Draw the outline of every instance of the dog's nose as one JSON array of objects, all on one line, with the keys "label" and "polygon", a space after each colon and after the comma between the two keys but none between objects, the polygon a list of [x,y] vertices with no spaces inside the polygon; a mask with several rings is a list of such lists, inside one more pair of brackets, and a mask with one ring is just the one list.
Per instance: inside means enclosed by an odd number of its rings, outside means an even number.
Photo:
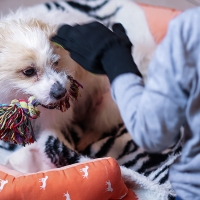
[{"label": "dog's nose", "polygon": [[62,86],[59,82],[57,82],[53,84],[50,90],[50,96],[53,97],[58,100],[65,96],[66,92],[66,89],[63,87]]}]

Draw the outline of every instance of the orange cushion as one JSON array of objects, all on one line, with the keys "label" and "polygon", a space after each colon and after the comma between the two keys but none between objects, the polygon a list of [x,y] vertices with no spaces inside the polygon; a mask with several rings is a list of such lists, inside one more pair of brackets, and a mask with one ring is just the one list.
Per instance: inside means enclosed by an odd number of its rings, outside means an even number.
[{"label": "orange cushion", "polygon": [[126,187],[121,177],[121,173],[120,168],[118,164],[114,159],[110,158],[105,158],[99,159],[92,160],[88,162],[76,164],[64,167],[59,169],[55,169],[47,171],[42,171],[37,173],[27,174],[23,174],[7,169],[3,166],[1,166],[0,170],[0,199],[5,200],[48,200],[52,199],[59,200],[87,200],[91,199],[100,200],[116,199],[133,200],[137,199],[134,193]]},{"label": "orange cushion", "polygon": [[160,43],[161,41],[164,37],[167,31],[169,22],[174,18],[179,15],[182,11],[173,9],[165,8],[156,6],[152,6],[143,4],[139,4],[144,11],[146,16],[149,27],[152,34],[154,38],[156,43]]}]

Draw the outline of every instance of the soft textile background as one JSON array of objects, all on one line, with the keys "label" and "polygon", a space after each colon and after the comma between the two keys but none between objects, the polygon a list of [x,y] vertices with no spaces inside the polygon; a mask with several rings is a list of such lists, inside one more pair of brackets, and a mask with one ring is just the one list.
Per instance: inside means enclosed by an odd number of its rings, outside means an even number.
[{"label": "soft textile background", "polygon": [[[135,2],[147,3],[147,4],[163,6],[173,8],[184,10],[188,8],[191,8],[200,5],[200,0],[135,0]],[[18,0],[12,1],[14,0],[0,0],[0,12],[7,13],[9,9],[15,10],[17,8],[22,5],[25,6],[30,6],[39,3],[51,1],[52,0]]]}]

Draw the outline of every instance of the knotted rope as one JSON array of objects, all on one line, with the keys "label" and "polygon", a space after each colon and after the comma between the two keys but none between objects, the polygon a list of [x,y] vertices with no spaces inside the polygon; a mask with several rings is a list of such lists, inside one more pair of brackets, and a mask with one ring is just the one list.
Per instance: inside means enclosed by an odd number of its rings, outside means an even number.
[{"label": "knotted rope", "polygon": [[[38,105],[42,105],[43,106],[34,96],[32,96],[28,99],[28,103],[26,100],[18,100],[16,99],[12,100],[10,105],[6,104],[0,104],[0,140],[2,140],[6,142],[23,145],[34,143],[36,141],[31,123],[31,119],[35,119],[39,117],[40,116],[40,112],[37,107]],[[80,84],[70,76],[68,76],[68,78],[70,82],[70,87],[69,91],[68,91],[64,101],[60,101],[60,105],[55,107],[63,112],[67,110],[70,106],[69,99],[73,100],[73,101],[77,100],[78,96],[80,96],[79,93],[79,87],[83,88],[81,84]]]},{"label": "knotted rope", "polygon": [[18,100],[16,99],[12,100],[10,105],[4,104],[0,104],[0,139],[6,142],[7,142],[24,145],[33,143],[35,140],[33,130],[30,119],[35,119],[40,116],[40,112],[37,107],[40,103],[35,99],[36,98],[32,96],[28,99],[28,103],[24,100]]}]

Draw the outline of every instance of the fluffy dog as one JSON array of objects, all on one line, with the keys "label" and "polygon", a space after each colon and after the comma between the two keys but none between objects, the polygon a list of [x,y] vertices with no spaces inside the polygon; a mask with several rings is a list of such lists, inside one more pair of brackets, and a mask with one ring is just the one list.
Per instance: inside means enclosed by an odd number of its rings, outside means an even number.
[{"label": "fluffy dog", "polygon": [[[38,107],[41,112],[40,118],[32,122],[34,131],[36,135],[37,143],[21,149],[20,151],[24,151],[28,152],[27,148],[35,154],[43,152],[44,143],[50,134],[57,137],[69,147],[74,148],[73,143],[66,140],[67,131],[67,127],[78,129],[81,139],[76,148],[78,150],[82,150],[90,143],[98,140],[102,133],[110,131],[111,128],[122,122],[119,112],[116,105],[113,101],[110,92],[109,80],[104,76],[97,76],[87,72],[71,59],[69,53],[62,48],[50,42],[51,36],[55,34],[57,26],[48,24],[41,20],[31,17],[27,17],[27,10],[20,10],[16,13],[13,13],[1,20],[0,27],[0,102],[9,104],[12,99],[26,99],[31,95],[35,96],[43,106]],[[64,113],[59,110],[46,108],[54,108],[63,101],[70,86],[68,75],[70,75],[84,86],[81,90],[81,97],[75,102],[70,102],[72,107]],[[16,167],[16,163],[9,163],[12,167],[24,172],[27,171],[33,171],[34,168],[38,170],[34,163],[29,170]],[[36,156],[40,158],[41,154]],[[82,135],[84,131],[84,138]]]},{"label": "fluffy dog", "polygon": [[[52,136],[56,137],[68,147],[80,151],[84,150],[87,145],[100,139],[103,133],[106,133],[123,122],[118,109],[111,96],[109,81],[106,76],[98,76],[85,71],[74,61],[70,57],[69,52],[58,46],[50,42],[50,38],[56,33],[58,26],[64,22],[71,24],[93,21],[94,19],[74,11],[72,15],[59,11],[52,11],[50,14],[37,11],[36,13],[34,9],[20,9],[16,13],[12,13],[0,20],[0,102],[9,104],[12,99],[16,99],[27,98],[31,95],[35,96],[43,106],[39,107],[41,113],[40,117],[32,122],[37,142],[19,150],[11,156],[7,164],[13,168],[23,172],[34,172],[38,170],[48,169],[53,167],[52,162],[43,155],[45,151],[44,147],[48,137]],[[130,38],[134,45],[134,53],[136,61],[140,67],[148,64],[153,51],[148,51],[154,49],[154,43],[143,15],[133,2],[127,1],[124,7],[128,10],[129,4],[133,5],[132,9],[135,9],[134,15],[141,16],[141,21],[133,20],[133,26],[139,23],[142,31],[134,31],[134,37]],[[47,109],[47,107],[52,108],[63,102],[70,85],[68,77],[70,75],[84,86],[81,90],[81,97],[75,102],[71,102],[71,108],[65,112],[54,109]],[[119,13],[117,22],[121,22],[125,27],[129,25],[124,17],[123,12]],[[145,43],[145,48],[139,43],[150,40]],[[79,135],[73,135],[73,130]],[[24,165],[24,159],[29,165]],[[147,72],[143,69],[143,75]],[[72,142],[76,139],[76,144]]]}]

